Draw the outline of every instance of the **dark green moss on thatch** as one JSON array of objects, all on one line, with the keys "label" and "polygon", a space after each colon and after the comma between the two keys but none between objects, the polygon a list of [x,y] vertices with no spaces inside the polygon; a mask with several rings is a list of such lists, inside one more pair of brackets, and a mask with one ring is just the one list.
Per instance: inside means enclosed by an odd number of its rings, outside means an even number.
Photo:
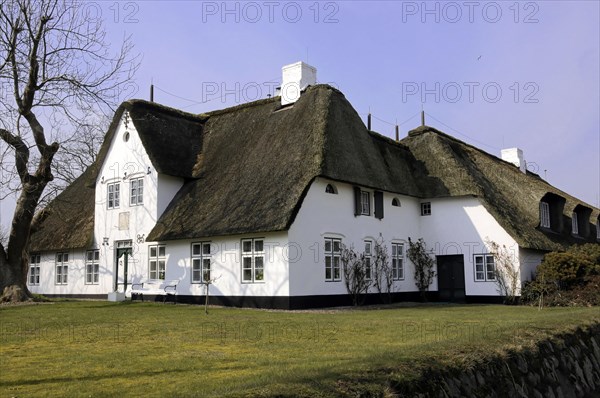
[{"label": "dark green moss on thatch", "polygon": [[[574,243],[585,243],[584,239],[572,237],[570,233],[570,221],[565,223],[565,229],[561,234],[539,229],[539,202],[548,191],[566,198],[563,217],[570,220],[572,210],[583,202],[557,189],[532,172],[523,173],[515,166],[496,157],[430,127],[424,126],[410,132],[408,137],[402,140],[410,149],[416,158],[424,163],[432,176],[440,179],[448,190],[451,196],[473,195],[481,199],[483,204],[507,232],[524,248],[547,250],[557,250]],[[592,220],[597,218],[599,210],[590,205],[585,205],[593,209]],[[596,234],[591,234],[587,240],[593,242]],[[591,227],[590,231],[595,231],[595,227]]]}]

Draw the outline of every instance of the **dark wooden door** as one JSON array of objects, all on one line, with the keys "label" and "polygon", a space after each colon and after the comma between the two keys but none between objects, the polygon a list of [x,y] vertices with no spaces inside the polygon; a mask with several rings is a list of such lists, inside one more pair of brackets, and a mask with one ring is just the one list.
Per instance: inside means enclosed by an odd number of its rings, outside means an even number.
[{"label": "dark wooden door", "polygon": [[440,301],[463,302],[465,299],[464,259],[463,255],[445,255],[441,256],[437,256],[437,265],[438,285],[439,297]]}]

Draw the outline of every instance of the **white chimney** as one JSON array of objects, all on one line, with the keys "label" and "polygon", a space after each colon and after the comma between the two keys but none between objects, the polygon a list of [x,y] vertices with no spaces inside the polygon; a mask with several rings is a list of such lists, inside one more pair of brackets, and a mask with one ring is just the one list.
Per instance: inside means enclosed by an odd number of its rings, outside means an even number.
[{"label": "white chimney", "polygon": [[306,89],[310,85],[316,85],[316,68],[313,67],[303,62],[296,62],[296,63],[283,66],[282,69],[282,83],[280,91],[281,95],[281,104],[284,105],[290,104],[296,102],[299,98],[302,90]]},{"label": "white chimney", "polygon": [[511,148],[507,149],[501,149],[501,156],[502,160],[512,163],[519,168],[521,172],[526,173],[526,163],[525,163],[522,150],[518,148]]}]

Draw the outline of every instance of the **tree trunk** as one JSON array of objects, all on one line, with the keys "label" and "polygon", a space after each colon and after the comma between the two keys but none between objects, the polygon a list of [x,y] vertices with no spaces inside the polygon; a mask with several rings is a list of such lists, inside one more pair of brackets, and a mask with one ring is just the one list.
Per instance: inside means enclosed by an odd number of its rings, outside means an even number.
[{"label": "tree trunk", "polygon": [[7,251],[0,244],[0,291],[2,294],[0,297],[0,302],[14,302],[31,300],[32,296],[27,287],[27,279],[29,264],[29,256],[28,252],[29,240],[34,213],[41,195],[47,183],[42,178],[34,183],[24,185],[16,205],[9,238]]}]

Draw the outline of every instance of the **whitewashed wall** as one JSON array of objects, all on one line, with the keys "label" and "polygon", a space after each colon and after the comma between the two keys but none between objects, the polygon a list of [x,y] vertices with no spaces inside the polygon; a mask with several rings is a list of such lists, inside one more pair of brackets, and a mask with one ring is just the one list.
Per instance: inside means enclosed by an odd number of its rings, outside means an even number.
[{"label": "whitewashed wall", "polygon": [[[338,282],[325,282],[324,237],[341,238],[344,245],[352,245],[361,253],[364,249],[364,240],[369,239],[373,241],[383,238],[391,256],[391,242],[405,242],[405,251],[408,247],[408,237],[415,238],[420,236],[420,201],[415,198],[388,193],[384,193],[384,218],[380,220],[374,217],[373,190],[363,189],[371,192],[371,216],[354,216],[354,197],[353,186],[349,184],[334,182],[318,177],[312,184],[289,231],[290,246],[295,248],[296,255],[290,255],[290,296],[341,294],[347,293],[343,280]],[[394,282],[393,291],[403,292],[418,291],[414,281],[414,268],[405,256],[405,280]],[[329,182],[337,188],[338,194],[329,194],[324,191]],[[395,196],[401,201],[401,207],[395,207],[391,204]],[[437,280],[432,287],[432,291],[437,289]]]},{"label": "whitewashed wall", "polygon": [[465,267],[465,295],[498,296],[497,285],[493,282],[475,281],[474,268],[474,255],[490,253],[485,244],[486,238],[501,245],[505,245],[514,256],[516,266],[519,266],[519,248],[516,242],[498,223],[476,197],[453,197],[428,200],[431,204],[431,215],[419,217],[421,226],[422,236],[427,244],[433,248],[436,255],[442,255],[463,254]]}]

